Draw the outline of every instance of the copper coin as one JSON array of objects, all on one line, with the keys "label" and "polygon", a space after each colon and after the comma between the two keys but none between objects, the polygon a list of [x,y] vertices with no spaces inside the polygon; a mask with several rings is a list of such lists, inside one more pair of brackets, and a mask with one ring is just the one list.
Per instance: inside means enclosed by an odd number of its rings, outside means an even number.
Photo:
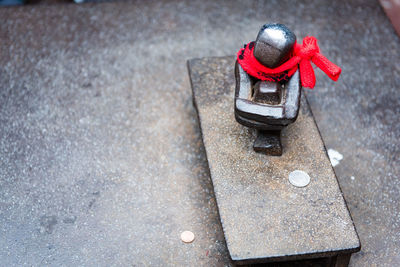
[{"label": "copper coin", "polygon": [[194,235],[191,231],[185,231],[181,233],[181,240],[186,243],[190,243],[194,241],[195,236]]}]

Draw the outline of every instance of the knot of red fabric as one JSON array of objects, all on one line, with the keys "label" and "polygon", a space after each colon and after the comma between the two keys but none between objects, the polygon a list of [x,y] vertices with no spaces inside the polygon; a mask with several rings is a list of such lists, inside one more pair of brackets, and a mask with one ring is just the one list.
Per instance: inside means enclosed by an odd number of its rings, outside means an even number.
[{"label": "knot of red fabric", "polygon": [[303,44],[302,47],[298,50],[297,55],[298,56],[299,56],[303,59],[307,60],[311,60],[314,55],[318,53],[319,53],[319,48],[317,44],[317,39],[314,37],[307,37],[303,40]]},{"label": "knot of red fabric", "polygon": [[294,48],[293,55],[285,62],[276,68],[268,68],[261,64],[253,55],[254,41],[248,44],[238,52],[237,59],[242,68],[250,75],[261,80],[276,81],[281,81],[286,80],[290,77],[299,69],[300,73],[301,81],[303,87],[314,88],[316,79],[311,62],[312,62],[331,78],[332,80],[337,81],[341,72],[341,68],[331,62],[324,56],[320,53],[316,37],[308,36],[303,39],[303,44],[296,43]]}]

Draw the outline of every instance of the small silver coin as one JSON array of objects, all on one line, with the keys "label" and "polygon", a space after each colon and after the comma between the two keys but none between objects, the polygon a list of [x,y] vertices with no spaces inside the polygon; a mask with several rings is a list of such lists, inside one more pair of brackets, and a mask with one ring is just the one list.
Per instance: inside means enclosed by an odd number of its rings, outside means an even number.
[{"label": "small silver coin", "polygon": [[299,170],[294,170],[296,171],[292,171],[289,175],[289,182],[293,185],[297,187],[303,187],[307,186],[310,182],[310,177],[306,172]]}]

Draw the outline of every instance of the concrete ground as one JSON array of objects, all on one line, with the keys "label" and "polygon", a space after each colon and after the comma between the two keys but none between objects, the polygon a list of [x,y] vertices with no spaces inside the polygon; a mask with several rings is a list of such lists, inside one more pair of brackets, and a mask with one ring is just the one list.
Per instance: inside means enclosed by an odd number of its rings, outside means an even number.
[{"label": "concrete ground", "polygon": [[[313,91],[305,89],[326,146],[342,154],[343,158],[335,169],[362,243],[362,250],[352,257],[351,266],[396,266],[400,261],[400,147],[399,143],[400,133],[400,41],[377,1],[314,1],[284,1],[148,1],[71,4],[32,5],[0,8],[0,257],[2,266],[231,266],[220,224],[192,100],[186,65],[187,58],[232,55],[245,43],[254,39],[262,23],[277,21],[288,25],[301,40],[306,34],[316,36],[325,55],[343,68],[343,75],[335,84],[317,70],[317,85]],[[185,230],[191,230],[197,237],[192,244],[183,244],[178,236]]]}]

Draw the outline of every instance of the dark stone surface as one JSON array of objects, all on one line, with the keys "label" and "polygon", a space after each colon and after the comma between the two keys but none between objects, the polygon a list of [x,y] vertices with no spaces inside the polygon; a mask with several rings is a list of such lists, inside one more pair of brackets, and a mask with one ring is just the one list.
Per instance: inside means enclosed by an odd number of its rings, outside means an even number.
[{"label": "dark stone surface", "polygon": [[[254,130],[242,126],[235,121],[233,99],[235,87],[235,79],[233,69],[235,57],[226,58],[207,58],[190,60],[188,64],[193,92],[195,106],[198,112],[202,135],[225,238],[232,260],[242,263],[282,261],[297,259],[317,258],[358,251],[360,247],[359,240],[317,128],[304,96],[303,98],[299,116],[296,122],[290,125],[282,131],[282,141],[284,145],[284,151],[281,157],[262,155],[255,152],[250,144],[254,141]],[[311,176],[311,183],[302,189],[289,184],[288,176],[293,170],[303,170]],[[221,81],[228,89],[216,86]],[[212,95],[219,96],[217,101],[210,99],[216,99]]]},{"label": "dark stone surface", "polygon": [[278,156],[282,155],[283,149],[282,151],[281,137],[280,139],[281,131],[277,130],[279,131],[258,131],[253,146],[254,151],[259,152],[265,153],[269,155]]},{"label": "dark stone surface", "polygon": [[269,104],[279,104],[279,103],[281,99],[281,86],[279,83],[268,81],[259,81],[255,83],[254,88],[254,100],[258,102],[263,102]]},{"label": "dark stone surface", "polygon": [[[83,265],[111,266],[146,265],[226,266],[230,264],[218,219],[192,99],[186,65],[187,58],[232,55],[244,44],[254,40],[254,33],[266,22],[280,22],[291,28],[300,42],[305,35],[317,36],[322,53],[343,68],[342,77],[335,84],[317,69],[317,87],[307,95],[326,145],[340,152],[345,157],[335,169],[363,245],[361,252],[353,255],[350,266],[395,266],[400,260],[400,180],[400,102],[400,41],[377,1],[362,0],[348,1],[311,0],[301,1],[201,1],[141,1],[75,5],[67,4],[0,8],[0,260],[4,266]],[[196,234],[196,239],[190,246],[179,241],[180,232],[190,229]],[[47,232],[51,221],[42,216],[57,216],[51,235]]]}]

